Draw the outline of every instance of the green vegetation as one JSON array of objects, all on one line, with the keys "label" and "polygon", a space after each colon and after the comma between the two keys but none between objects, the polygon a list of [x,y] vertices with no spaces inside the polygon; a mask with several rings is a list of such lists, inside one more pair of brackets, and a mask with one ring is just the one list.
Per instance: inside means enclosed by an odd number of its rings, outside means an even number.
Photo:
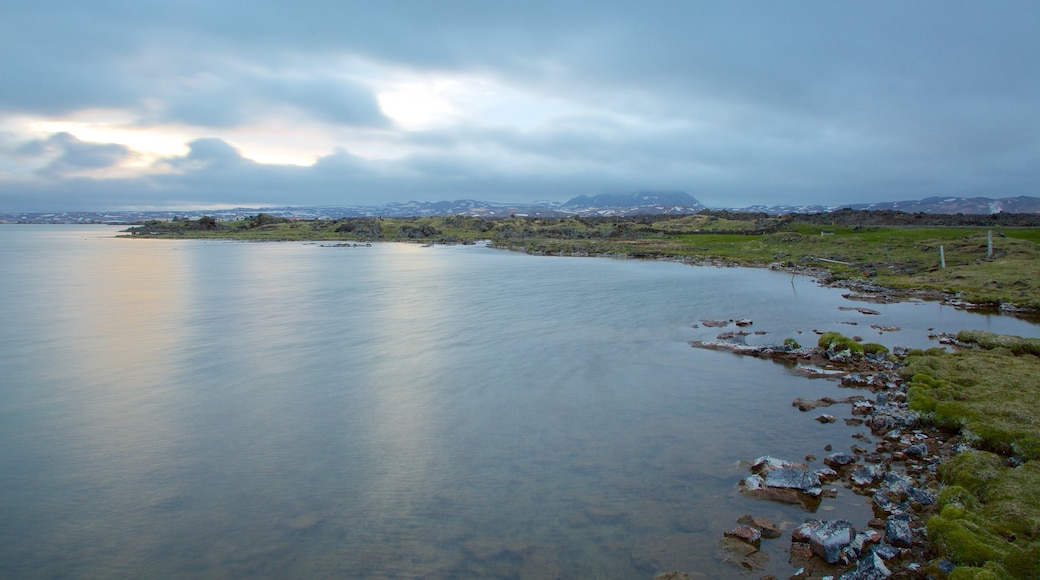
[{"label": "green vegetation", "polygon": [[[1040,228],[1002,224],[1033,223],[1023,219],[1002,221],[986,216],[946,216],[935,225],[918,214],[851,212],[806,216],[775,216],[713,212],[681,216],[528,218],[518,217],[488,219],[464,216],[404,218],[355,218],[294,221],[263,214],[236,221],[220,222],[208,217],[193,221],[150,222],[128,230],[131,237],[172,238],[226,238],[254,241],[417,241],[441,243],[468,243],[485,238],[497,246],[540,254],[579,255],[621,255],[638,258],[668,258],[710,263],[745,265],[782,264],[786,267],[824,269],[834,278],[868,280],[886,288],[923,290],[954,294],[971,303],[996,306],[1011,305],[1040,312]],[[993,231],[993,250],[990,254],[987,235]],[[940,247],[947,267],[941,268]]]},{"label": "green vegetation", "polygon": [[1040,452],[1040,341],[973,331],[959,333],[958,340],[976,347],[951,353],[936,349],[909,355],[903,374],[909,379],[910,406],[923,414],[924,419],[938,426],[959,432],[979,450],[961,453],[940,466],[940,476],[946,486],[939,496],[940,513],[927,522],[929,537],[958,567],[950,578],[1040,578]]},{"label": "green vegetation", "polygon": [[938,426],[963,432],[976,447],[1006,455],[1013,455],[1032,460],[1040,458],[1040,361],[1035,350],[1039,347],[1038,340],[999,336],[982,332],[961,332],[957,339],[981,347],[952,353],[930,351],[909,357],[904,372],[909,378],[910,406]]},{"label": "green vegetation", "polygon": [[[868,281],[887,288],[921,290],[953,294],[975,304],[1010,305],[1040,313],[1040,229],[1026,219],[985,216],[946,216],[953,223],[929,224],[923,214],[848,212],[822,216],[771,216],[710,212],[689,216],[642,216],[630,218],[509,218],[487,219],[462,216],[411,218],[353,218],[334,220],[293,221],[262,214],[231,223],[205,218],[196,221],[150,222],[128,230],[130,238],[225,238],[255,241],[412,241],[461,244],[487,239],[497,246],[541,254],[614,255],[740,265],[781,264],[785,267],[828,271],[832,278]],[[1040,340],[965,331],[956,338],[971,347],[951,353],[939,348],[912,352],[903,371],[909,386],[909,403],[927,422],[962,434],[977,450],[959,454],[939,468],[945,487],[939,497],[940,512],[928,521],[929,538],[958,566],[950,578],[1040,578],[1040,402]],[[858,343],[838,333],[826,333],[819,337],[818,348],[860,356],[889,354],[884,345]],[[784,344],[798,349],[798,342],[789,337]],[[947,267],[940,267],[940,247]],[[988,233],[994,233],[991,253]]]},{"label": "green vegetation", "polygon": [[818,347],[823,350],[838,353],[847,353],[853,356],[864,355],[864,347],[850,338],[843,335],[837,332],[824,332],[820,337],[818,341]]}]

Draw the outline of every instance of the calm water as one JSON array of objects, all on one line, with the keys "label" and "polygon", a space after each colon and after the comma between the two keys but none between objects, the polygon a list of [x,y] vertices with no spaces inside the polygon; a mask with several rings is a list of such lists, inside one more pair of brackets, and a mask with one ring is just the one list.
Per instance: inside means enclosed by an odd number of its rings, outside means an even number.
[{"label": "calm water", "polygon": [[[763,343],[791,336],[812,344],[812,330],[835,330],[891,345],[928,346],[927,330],[982,329],[1038,337],[1037,327],[1011,318],[969,314],[933,304],[863,305],[804,279],[762,270],[697,268],[677,264],[605,259],[534,257],[482,248],[385,244],[367,248],[327,248],[315,244],[116,240],[113,227],[0,226],[0,569],[4,577],[275,576],[314,577],[647,577],[672,568],[726,577],[744,573],[715,554],[718,540],[742,513],[765,515],[790,528],[809,514],[796,508],[749,500],[734,490],[746,470],[737,463],[766,453],[794,459],[852,445],[853,427],[820,424],[789,406],[792,398],[847,394],[830,381],[799,379],[773,363],[690,348],[688,340],[716,335],[720,330],[691,327],[703,319],[751,317]],[[865,500],[842,490],[816,517],[869,518]],[[785,537],[764,543],[765,573],[789,574]],[[883,312],[876,317],[840,308],[865,305]],[[902,331],[879,334],[870,324],[901,326]]]}]

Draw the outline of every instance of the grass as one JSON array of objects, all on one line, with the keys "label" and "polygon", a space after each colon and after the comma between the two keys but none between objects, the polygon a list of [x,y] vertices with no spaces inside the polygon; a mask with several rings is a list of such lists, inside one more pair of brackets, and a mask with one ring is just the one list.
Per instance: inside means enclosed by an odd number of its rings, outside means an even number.
[{"label": "grass", "polygon": [[930,539],[958,566],[951,578],[1040,578],[1040,476],[1040,345],[1040,341],[976,331],[959,333],[958,340],[979,347],[951,353],[935,349],[910,355],[903,373],[909,378],[909,405],[934,425],[961,432],[978,450],[961,453],[940,466],[940,476],[945,486],[939,497],[940,513],[929,519],[927,526]]},{"label": "grass", "polygon": [[[725,214],[675,217],[599,218],[505,218],[491,220],[461,216],[387,219],[381,218],[299,221],[259,216],[233,223],[150,223],[130,231],[130,237],[187,238],[226,238],[255,241],[369,241],[382,240],[454,243],[488,239],[498,246],[545,254],[623,255],[650,258],[665,257],[743,265],[781,264],[826,269],[833,278],[869,280],[885,287],[940,291],[978,304],[1015,305],[1040,313],[1040,228],[877,226],[818,226],[789,217],[736,219]],[[928,521],[929,538],[958,566],[950,578],[1040,578],[1040,369],[1040,341],[964,331],[957,338],[978,348],[949,353],[940,349],[912,353],[904,370],[909,383],[910,405],[935,425],[962,433],[978,450],[960,454],[939,468],[946,487],[939,496],[940,512]],[[856,355],[885,353],[881,345],[855,343],[835,333],[821,335],[818,345]],[[994,231],[992,256],[988,251],[988,231]],[[947,267],[941,267],[938,249],[942,247]],[[1012,468],[1009,455],[1022,464]]]},{"label": "grass", "polygon": [[[681,216],[642,216],[630,218],[509,218],[489,219],[461,216],[406,218],[351,218],[335,220],[291,221],[262,214],[238,222],[210,223],[210,229],[200,227],[200,222],[150,223],[130,231],[132,237],[203,238],[229,238],[254,241],[366,241],[383,240],[455,243],[487,239],[499,246],[546,254],[606,254],[648,258],[666,257],[741,265],[762,265],[774,263],[828,270],[834,279],[867,279],[889,288],[927,290],[956,295],[968,302],[994,306],[1011,305],[1040,312],[1040,228],[896,226],[823,226],[800,222],[796,218],[759,216],[742,219],[704,214]],[[988,251],[988,231],[994,231],[992,256]],[[944,252],[946,268],[940,266],[940,247]]]}]

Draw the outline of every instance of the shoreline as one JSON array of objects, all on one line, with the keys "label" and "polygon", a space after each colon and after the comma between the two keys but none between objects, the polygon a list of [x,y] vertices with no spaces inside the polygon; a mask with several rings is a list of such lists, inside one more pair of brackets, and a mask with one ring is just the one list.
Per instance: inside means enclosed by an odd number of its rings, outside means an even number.
[{"label": "shoreline", "polygon": [[[787,534],[771,529],[771,522],[754,519],[725,533],[719,544],[733,555],[733,563],[747,571],[755,569],[754,557],[761,542],[790,541],[787,553],[794,572],[791,578],[839,577],[844,578],[924,577],[925,571],[948,573],[954,565],[941,559],[924,532],[926,519],[937,512],[936,499],[939,489],[938,466],[959,451],[959,437],[922,424],[919,414],[907,408],[906,385],[898,372],[903,363],[882,357],[854,360],[844,353],[782,346],[750,346],[717,340],[690,342],[693,347],[798,364],[804,377],[838,379],[840,388],[856,389],[857,393],[840,399],[826,397],[816,400],[793,399],[792,405],[824,424],[838,420],[825,411],[835,405],[849,405],[852,418],[844,420],[848,425],[865,427],[869,434],[856,433],[849,452],[838,451],[821,458],[809,452],[803,458],[758,458],[750,463],[750,474],[736,485],[746,497],[809,506],[806,523]],[[824,488],[838,484],[871,504],[875,517],[866,522],[816,519],[816,508],[835,493]],[[769,475],[780,473],[801,478],[797,484]],[[682,572],[674,572],[657,578],[683,578]]]}]

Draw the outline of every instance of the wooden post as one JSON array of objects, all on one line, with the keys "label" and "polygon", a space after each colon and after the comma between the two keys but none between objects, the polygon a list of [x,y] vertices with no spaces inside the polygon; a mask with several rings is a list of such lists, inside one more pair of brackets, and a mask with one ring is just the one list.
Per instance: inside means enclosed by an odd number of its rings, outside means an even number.
[{"label": "wooden post", "polygon": [[988,230],[988,242],[987,259],[991,259],[993,255],[993,234],[992,230]]},{"label": "wooden post", "polygon": [[941,244],[940,249],[940,264],[942,269],[945,269],[946,266],[944,252],[944,248]]}]

